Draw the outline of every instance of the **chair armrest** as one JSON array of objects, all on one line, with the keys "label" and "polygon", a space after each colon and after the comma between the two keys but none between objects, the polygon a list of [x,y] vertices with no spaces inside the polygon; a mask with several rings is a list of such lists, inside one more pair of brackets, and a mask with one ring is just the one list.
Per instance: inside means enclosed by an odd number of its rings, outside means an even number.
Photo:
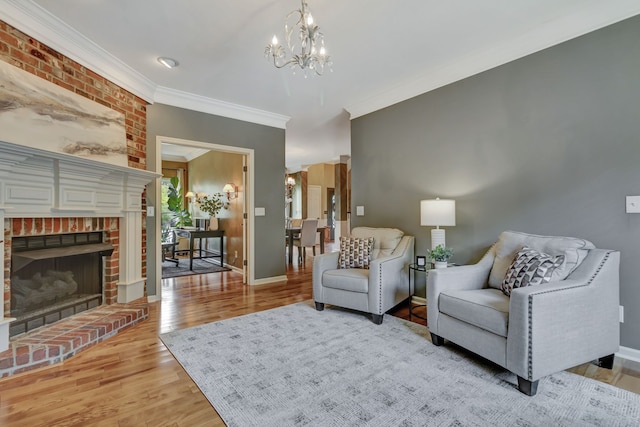
[{"label": "chair armrest", "polygon": [[427,322],[430,332],[437,334],[437,320],[439,315],[438,302],[439,296],[441,292],[449,290],[466,290],[481,289],[486,286],[495,255],[493,246],[482,258],[477,264],[429,270],[427,274]]},{"label": "chair armrest", "polygon": [[552,373],[614,353],[619,350],[619,252],[593,249],[582,263],[578,274],[572,274],[567,280],[522,288],[514,289],[510,297],[509,320],[507,346],[507,368],[518,375],[533,381]]},{"label": "chair armrest", "polygon": [[383,314],[390,309],[409,296],[409,289],[407,269],[409,264],[413,261],[415,240],[413,236],[403,236],[395,253],[390,255],[381,257],[371,261],[370,267],[369,280],[368,303],[370,311],[375,314]]},{"label": "chair armrest", "polygon": [[313,294],[314,300],[318,302],[324,302],[323,296],[322,279],[324,271],[329,270],[336,269],[338,265],[339,252],[333,252],[317,255],[314,257],[312,274]]}]

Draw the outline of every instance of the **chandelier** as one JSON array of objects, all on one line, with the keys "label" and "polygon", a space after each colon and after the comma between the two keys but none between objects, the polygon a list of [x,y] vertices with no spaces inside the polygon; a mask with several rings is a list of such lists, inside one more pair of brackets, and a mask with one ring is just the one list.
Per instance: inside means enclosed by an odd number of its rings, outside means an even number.
[{"label": "chandelier", "polygon": [[[305,72],[305,79],[307,75],[307,70],[310,70],[317,75],[322,75],[324,71],[325,66],[331,69],[332,62],[324,47],[324,38],[318,27],[315,23],[311,14],[306,0],[301,0],[302,7],[289,13],[285,19],[285,38],[290,58],[286,58],[287,53],[285,47],[279,43],[275,34],[271,42],[265,49],[265,58],[273,60],[275,67],[282,68],[288,65],[295,71],[295,67],[298,66]],[[292,41],[292,35],[295,27],[299,27],[299,33],[300,51],[295,54],[295,37]],[[293,17],[298,17],[297,21],[294,26],[289,26],[289,20]]]}]

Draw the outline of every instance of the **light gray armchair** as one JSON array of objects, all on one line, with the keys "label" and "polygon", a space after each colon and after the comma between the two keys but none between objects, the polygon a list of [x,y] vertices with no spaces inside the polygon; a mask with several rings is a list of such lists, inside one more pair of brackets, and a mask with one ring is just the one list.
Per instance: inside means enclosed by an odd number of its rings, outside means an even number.
[{"label": "light gray armchair", "polygon": [[409,297],[410,293],[407,270],[414,257],[414,236],[405,236],[399,229],[358,227],[352,230],[351,236],[362,238],[374,237],[373,250],[369,269],[357,268],[338,268],[339,251],[315,256],[312,275],[313,287],[313,296],[317,310],[321,311],[328,304],[370,313],[375,324],[382,324],[384,313]]},{"label": "light gray armchair", "polygon": [[[619,344],[619,251],[596,249],[592,243],[581,239],[539,236],[513,232],[502,232],[499,240],[477,264],[429,271],[427,282],[427,311],[428,325],[434,345],[442,345],[445,338],[517,374],[519,391],[531,396],[536,394],[539,379],[549,374],[595,360],[602,366],[611,369]],[[550,282],[512,289],[510,297],[501,291],[501,284],[514,258],[523,246],[555,256],[564,255],[564,263],[555,272]]]}]

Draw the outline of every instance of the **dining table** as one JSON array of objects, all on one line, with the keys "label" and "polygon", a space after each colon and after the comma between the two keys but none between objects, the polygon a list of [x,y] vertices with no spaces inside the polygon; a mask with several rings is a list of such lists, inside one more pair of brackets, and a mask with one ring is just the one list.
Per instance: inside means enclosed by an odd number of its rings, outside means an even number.
[{"label": "dining table", "polygon": [[[288,253],[288,263],[291,264],[293,263],[293,257],[292,253],[293,251],[293,247],[294,235],[301,233],[301,226],[293,226],[291,227],[286,227],[285,229],[287,237]],[[320,233],[320,253],[324,253],[324,246],[325,232],[326,226],[318,226],[316,231]]]}]

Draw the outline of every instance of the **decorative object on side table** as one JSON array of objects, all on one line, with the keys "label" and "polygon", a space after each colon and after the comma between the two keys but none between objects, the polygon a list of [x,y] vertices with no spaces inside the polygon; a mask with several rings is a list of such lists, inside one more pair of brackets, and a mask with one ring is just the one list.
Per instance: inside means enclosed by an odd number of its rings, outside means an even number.
[{"label": "decorative object on side table", "polygon": [[417,256],[416,259],[416,265],[419,267],[425,267],[426,265],[426,257],[424,256]]},{"label": "decorative object on side table", "polygon": [[438,245],[433,249],[428,251],[429,257],[431,259],[434,261],[435,268],[446,268],[449,260],[453,255],[453,248],[448,248],[442,245]]},{"label": "decorative object on side table", "polygon": [[445,230],[439,228],[442,226],[455,226],[456,222],[455,211],[455,200],[448,200],[437,198],[433,200],[422,200],[420,203],[420,218],[422,226],[435,226],[436,228],[431,230],[431,249],[433,250],[439,245],[445,246]]},{"label": "decorative object on side table", "polygon": [[230,203],[222,201],[223,193],[216,193],[209,195],[202,193],[198,193],[196,197],[196,201],[198,204],[200,210],[210,214],[210,220],[208,230],[214,231],[218,229],[218,218],[215,216],[223,209],[228,209]]}]

